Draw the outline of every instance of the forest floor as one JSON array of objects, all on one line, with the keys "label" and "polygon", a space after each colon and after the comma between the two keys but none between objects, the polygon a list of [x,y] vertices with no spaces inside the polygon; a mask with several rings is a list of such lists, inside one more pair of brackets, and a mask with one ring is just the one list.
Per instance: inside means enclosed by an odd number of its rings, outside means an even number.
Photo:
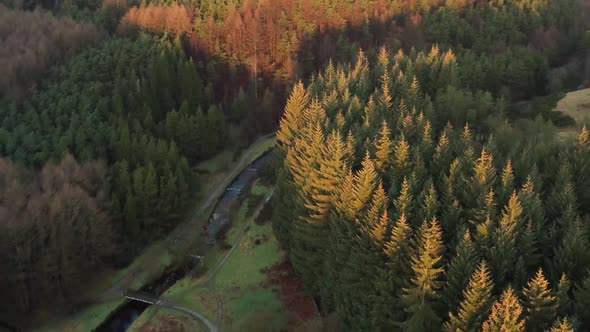
[{"label": "forest floor", "polygon": [[[201,271],[185,277],[163,294],[161,298],[200,313],[212,321],[218,321],[218,299],[222,302],[221,321],[221,331],[268,331],[291,330],[309,320],[319,316],[313,299],[304,293],[303,285],[294,273],[272,231],[270,220],[270,208],[268,204],[260,211],[254,209],[261,206],[262,199],[268,195],[272,188],[258,180],[252,185],[248,196],[240,207],[226,236],[225,242],[212,248],[206,256]],[[187,322],[186,315],[161,307],[151,306],[134,323],[128,331],[175,331],[193,331],[203,329],[193,322]],[[230,246],[235,245],[235,249],[222,265]]]},{"label": "forest floor", "polygon": [[[194,246],[194,241],[200,238],[200,234],[204,232],[200,225],[205,223],[217,200],[235,176],[261,155],[275,144],[276,138],[272,136],[265,136],[255,142],[240,154],[240,158],[232,159],[233,153],[229,151],[222,152],[214,158],[196,166],[199,186],[194,206],[187,214],[187,222],[180,225],[166,237],[152,244],[144,249],[143,253],[124,269],[107,271],[98,281],[89,284],[86,292],[79,300],[81,309],[74,312],[65,313],[59,309],[46,311],[38,315],[34,320],[47,323],[35,330],[44,331],[91,331],[101,324],[110,314],[125,302],[122,295],[125,290],[130,289],[138,290],[156,279],[167,270],[171,268],[184,259],[189,250]],[[174,247],[170,243],[178,243]],[[182,243],[178,244],[179,237]]]},{"label": "forest floor", "polygon": [[569,139],[576,136],[582,126],[590,126],[590,88],[586,89],[569,92],[560,100],[554,109],[554,111],[559,111],[569,116],[575,120],[576,124],[577,125],[560,128],[558,134],[561,139]]}]

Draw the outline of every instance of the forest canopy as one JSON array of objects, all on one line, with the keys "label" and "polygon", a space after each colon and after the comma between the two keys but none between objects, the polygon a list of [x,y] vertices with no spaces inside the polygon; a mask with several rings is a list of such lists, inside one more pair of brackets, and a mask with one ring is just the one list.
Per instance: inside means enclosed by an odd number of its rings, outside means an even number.
[{"label": "forest canopy", "polygon": [[574,121],[551,111],[551,103],[563,91],[583,84],[590,69],[589,11],[580,0],[354,0],[220,0],[65,0],[0,1],[0,228],[2,236],[0,256],[10,272],[0,276],[0,319],[26,327],[24,318],[55,304],[73,303],[91,270],[97,279],[104,270],[127,266],[150,243],[164,236],[184,220],[199,187],[194,166],[224,150],[238,152],[261,134],[279,129],[275,173],[277,181],[273,225],[292,263],[326,313],[334,312],[350,330],[501,330],[507,321],[518,330],[588,329],[588,229],[588,132],[580,131],[577,142],[557,142],[553,125]]},{"label": "forest canopy", "polygon": [[105,35],[92,24],[79,22],[67,17],[57,18],[50,13],[41,9],[37,9],[31,12],[10,9],[0,2],[0,101],[4,98],[19,98],[25,96],[28,89],[48,72],[51,66],[61,65],[85,48],[95,44]]},{"label": "forest canopy", "polygon": [[[584,127],[575,142],[564,145],[549,137],[534,139],[512,134],[510,144],[499,144],[495,137],[505,135],[501,126],[492,127],[484,140],[465,119],[472,118],[477,125],[478,109],[449,107],[441,98],[458,101],[465,89],[460,77],[453,75],[462,64],[450,50],[444,53],[434,46],[429,53],[393,54],[382,49],[377,63],[370,63],[361,51],[352,65],[329,66],[306,86],[300,83],[291,91],[277,135],[279,155],[278,186],[273,212],[275,232],[289,251],[289,258],[313,295],[318,297],[326,311],[335,313],[346,329],[357,331],[393,330],[412,331],[506,331],[542,331],[565,324],[583,330],[588,329],[587,300],[590,264],[588,222],[590,191],[590,132]],[[470,95],[474,105],[486,105],[499,117],[497,102],[487,94]]]}]

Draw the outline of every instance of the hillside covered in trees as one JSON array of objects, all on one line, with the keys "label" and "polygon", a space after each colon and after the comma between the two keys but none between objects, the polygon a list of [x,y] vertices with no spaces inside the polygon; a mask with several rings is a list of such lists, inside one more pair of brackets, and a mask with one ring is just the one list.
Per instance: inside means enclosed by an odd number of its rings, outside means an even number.
[{"label": "hillside covered in trees", "polygon": [[[471,114],[477,124],[477,114],[486,110],[452,108],[453,113],[438,101],[451,90],[461,89],[463,83],[454,74],[461,65],[452,53],[433,48],[427,53],[389,55],[383,49],[377,64],[371,65],[361,52],[353,66],[329,67],[306,87],[297,84],[290,96],[278,134],[282,166],[278,175],[279,196],[274,205],[275,230],[289,250],[292,263],[327,311],[335,311],[340,321],[351,330],[458,331],[525,331],[544,331],[552,327],[588,329],[589,253],[588,212],[590,193],[590,132],[583,128],[576,142],[563,146],[542,135],[543,128],[532,125],[525,137],[520,137],[509,124],[494,128],[486,141],[477,140],[466,118]],[[473,95],[474,103],[498,110],[497,102],[484,95]],[[424,91],[435,91],[431,98]]]},{"label": "hillside covered in trees", "polygon": [[[569,120],[549,113],[542,99],[581,84],[590,68],[588,23],[580,0],[394,0],[317,1],[294,0],[14,1],[0,2],[0,257],[4,265],[0,280],[0,320],[26,327],[25,318],[41,309],[74,301],[88,277],[100,278],[102,270],[127,266],[150,243],[164,236],[185,219],[199,185],[193,166],[226,149],[240,150],[260,134],[272,132],[279,125],[276,170],[278,192],[274,202],[274,226],[296,269],[326,313],[334,312],[349,330],[405,329],[410,330],[471,330],[474,325],[494,332],[505,321],[537,332],[555,326],[587,329],[590,283],[586,270],[588,264],[589,148],[587,131],[581,131],[578,141],[565,146],[553,139],[552,124]],[[528,110],[517,106],[531,100]]]}]

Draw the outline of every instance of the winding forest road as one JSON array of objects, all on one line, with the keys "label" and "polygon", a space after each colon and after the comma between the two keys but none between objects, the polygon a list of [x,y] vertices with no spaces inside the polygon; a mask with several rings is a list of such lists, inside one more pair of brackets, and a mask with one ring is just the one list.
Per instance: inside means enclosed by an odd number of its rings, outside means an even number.
[{"label": "winding forest road", "polygon": [[200,287],[204,287],[208,289],[216,299],[217,305],[217,321],[215,326],[202,314],[185,307],[176,304],[172,301],[149,295],[141,292],[127,291],[125,295],[126,298],[143,302],[183,312],[196,319],[202,322],[210,332],[220,332],[223,315],[223,303],[218,293],[212,280],[223,267],[236,248],[240,245],[243,238],[252,223],[258,216],[262,210],[269,201],[275,191],[274,187],[266,196],[264,200],[258,206],[241,230],[235,242],[220,262],[216,266],[214,270],[207,275]]},{"label": "winding forest road", "polygon": [[[141,292],[129,290],[127,286],[139,272],[139,268],[131,272],[102,295],[101,298],[106,298],[114,295],[123,296],[128,299],[135,300],[183,312],[202,323],[210,332],[219,332],[223,316],[223,302],[216,290],[212,280],[241,242],[246,232],[252,223],[258,216],[264,207],[269,201],[274,192],[274,187],[258,206],[241,230],[235,242],[228,252],[218,264],[213,271],[206,276],[201,286],[207,288],[215,298],[217,303],[217,323],[214,325],[202,314],[168,300],[155,296]],[[255,153],[259,152],[259,146],[268,139],[273,137],[274,133],[259,138],[250,146],[240,159],[233,169],[207,198],[190,221],[182,226],[178,227],[175,231],[176,235],[170,242],[170,246],[176,246],[183,240],[191,227],[198,227],[198,223],[202,222],[206,212],[221,196],[234,179],[250,164]]]},{"label": "winding forest road", "polygon": [[[275,132],[267,135],[259,137],[256,141],[249,146],[233,169],[216,188],[201,205],[191,220],[187,223],[179,227],[173,232],[177,234],[170,242],[169,247],[174,247],[184,240],[185,235],[191,227],[197,227],[199,222],[201,222],[206,211],[215,203],[238,174],[244,170],[244,168],[252,162],[251,158],[259,151],[259,146],[268,139],[275,137]],[[97,299],[100,303],[114,298],[120,297],[129,287],[136,276],[140,274],[142,267],[140,266],[127,274],[107,290],[102,293]]]},{"label": "winding forest road", "polygon": [[211,206],[223,193],[240,172],[242,172],[246,166],[252,162],[251,158],[258,150],[258,145],[265,141],[265,140],[275,136],[275,132],[270,134],[266,135],[259,138],[252,144],[240,159],[238,163],[234,168],[231,173],[227,175],[220,185],[215,189],[201,206],[191,221],[183,226],[179,235],[172,243],[177,243],[178,239],[182,240],[182,236],[187,233],[186,230],[192,227],[195,227],[197,223],[201,221],[204,214]]},{"label": "winding forest road", "polygon": [[218,327],[214,325],[203,315],[197,312],[195,312],[185,307],[177,305],[169,301],[164,300],[158,297],[152,296],[148,294],[141,292],[137,292],[129,291],[125,294],[125,298],[142,302],[154,305],[175,310],[180,311],[187,314],[195,319],[200,321],[206,326],[209,331],[214,332],[219,331]]}]

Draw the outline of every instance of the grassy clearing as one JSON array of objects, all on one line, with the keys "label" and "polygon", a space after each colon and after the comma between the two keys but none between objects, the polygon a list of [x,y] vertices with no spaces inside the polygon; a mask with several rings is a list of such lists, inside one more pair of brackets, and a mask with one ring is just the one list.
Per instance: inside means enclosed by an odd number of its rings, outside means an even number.
[{"label": "grassy clearing", "polygon": [[[224,319],[224,325],[237,327],[244,321],[250,321],[248,317],[262,312],[273,313],[273,317],[283,316],[281,304],[275,293],[265,285],[267,277],[260,270],[271,267],[282,258],[278,243],[272,232],[271,224],[260,225],[253,224],[239,246],[213,281],[220,295],[223,299],[225,312]],[[281,322],[286,325],[286,318]]]},{"label": "grassy clearing", "polygon": [[253,195],[258,196],[265,196],[270,193],[271,189],[271,188],[265,185],[261,184],[259,179],[257,179],[252,185],[250,189],[250,193]]},{"label": "grassy clearing", "polygon": [[558,103],[554,111],[560,111],[568,115],[574,119],[578,125],[586,125],[590,124],[590,88],[586,89],[575,91],[569,93],[562,99]]},{"label": "grassy clearing", "polygon": [[[273,233],[271,224],[267,222],[262,225],[252,223],[236,249],[219,272],[211,281],[222,300],[223,306],[223,329],[233,331],[251,331],[260,330],[253,325],[261,320],[267,323],[265,330],[272,326],[271,330],[279,330],[287,325],[287,316],[283,313],[281,303],[274,291],[266,283],[267,277],[260,269],[269,268],[282,259],[283,254]],[[201,313],[213,322],[217,322],[217,303],[210,289],[203,287],[206,273],[196,277],[185,277],[163,294],[163,298]],[[226,240],[230,245],[236,242],[239,233],[260,201],[255,193],[267,193],[272,189],[258,184],[256,189],[251,189],[249,197],[245,199],[234,217],[232,227],[228,232]],[[161,321],[167,315],[171,314],[179,318],[183,313],[172,313],[168,310],[151,307],[133,325],[131,330],[135,331],[148,324]],[[205,269],[211,271],[223,258],[227,251],[215,246],[207,254],[204,260]]]},{"label": "grassy clearing", "polygon": [[265,275],[260,272],[260,270],[271,266],[281,258],[277,241],[272,234],[271,224],[266,224],[261,226],[256,225],[252,225],[239,246],[214,279],[215,284],[218,290],[222,291],[246,285],[255,285],[265,280]]},{"label": "grassy clearing", "polygon": [[[142,255],[138,256],[130,265],[123,269],[106,272],[97,282],[90,284],[89,289],[82,299],[93,300],[107,292],[114,285],[123,284],[124,288],[139,289],[159,277],[163,272],[177,263],[177,259],[186,257],[185,252],[192,243],[188,243],[182,248],[174,252],[169,251],[169,244],[183,228],[181,223],[178,228],[166,237],[145,248]],[[34,318],[47,323],[35,330],[44,331],[91,331],[100,325],[124,300],[118,290],[102,301],[86,306],[78,313],[57,318],[48,312],[40,313]],[[199,164],[196,168],[202,167],[211,174],[197,174],[200,186],[196,196],[194,207],[187,215],[187,223],[214,189],[221,184],[240,160],[240,158],[232,159],[233,153],[229,151],[224,151],[211,160]],[[249,150],[242,151],[249,154],[244,166],[246,166],[266,151],[274,146],[277,138],[272,137],[258,140]],[[205,259],[205,267],[212,266],[223,257],[224,252],[217,248]],[[198,226],[197,229],[191,228],[185,238],[198,240],[202,229]],[[205,214],[204,221],[213,209],[212,205]]]},{"label": "grassy clearing", "polygon": [[565,97],[560,100],[554,110],[556,112],[560,112],[574,119],[577,125],[560,128],[558,135],[560,138],[565,139],[571,138],[576,136],[580,128],[585,125],[590,127],[590,88],[567,93]]},{"label": "grassy clearing", "polygon": [[[268,223],[260,226],[253,224],[251,228],[235,251],[212,281],[222,300],[224,310],[223,321],[223,326],[227,328],[250,325],[252,320],[260,314],[271,317],[274,325],[286,325],[287,319],[282,310],[281,303],[272,289],[265,286],[266,276],[259,270],[270,267],[280,260],[282,256],[276,239],[272,233],[272,226]],[[163,298],[201,313],[214,323],[217,318],[217,302],[209,289],[202,287],[202,277],[194,279],[186,278],[180,281],[173,287],[163,294]],[[147,323],[151,324],[163,320],[166,314],[171,314],[169,310],[151,307],[133,324],[131,331],[138,330]],[[181,317],[183,313],[174,313],[174,317]]]}]

